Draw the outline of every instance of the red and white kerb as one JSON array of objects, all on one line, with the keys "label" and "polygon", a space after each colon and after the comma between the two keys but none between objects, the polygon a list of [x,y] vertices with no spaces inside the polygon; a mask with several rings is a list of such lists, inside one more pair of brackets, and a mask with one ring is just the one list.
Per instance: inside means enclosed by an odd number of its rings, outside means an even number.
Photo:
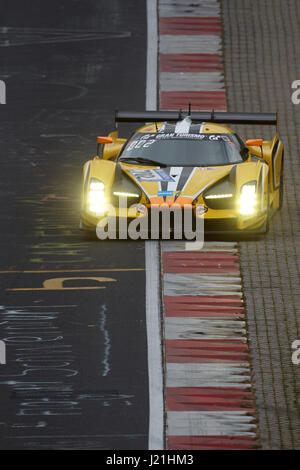
[{"label": "red and white kerb", "polygon": [[217,110],[226,111],[226,99],[224,86],[222,54],[220,7],[217,0],[191,2],[190,0],[159,0],[159,80],[160,90],[159,95],[160,109],[172,110],[187,109],[190,101],[193,110]]},{"label": "red and white kerb", "polygon": [[168,449],[250,449],[258,446],[254,397],[251,387],[251,374],[238,254],[236,243],[216,242],[206,243],[200,251],[189,251],[185,249],[190,243],[172,241],[163,243],[163,278],[165,347],[165,404],[167,419],[166,433]]}]

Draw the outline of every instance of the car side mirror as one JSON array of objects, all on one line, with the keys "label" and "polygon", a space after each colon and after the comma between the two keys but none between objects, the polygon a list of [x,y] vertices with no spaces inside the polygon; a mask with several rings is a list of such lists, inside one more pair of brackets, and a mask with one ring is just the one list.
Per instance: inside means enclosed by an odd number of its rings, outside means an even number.
[{"label": "car side mirror", "polygon": [[[97,156],[100,158],[102,158],[102,152],[103,146],[104,144],[108,144],[113,143],[113,139],[110,137],[102,136],[98,136],[97,139]],[[101,146],[101,153],[100,150],[100,144]]]},{"label": "car side mirror", "polygon": [[246,141],[246,145],[249,146],[260,146],[260,148],[263,144],[263,139],[250,139]]},{"label": "car side mirror", "polygon": [[263,139],[250,139],[246,141],[246,145],[249,146],[259,146],[261,150],[261,157],[264,158],[263,153]]}]

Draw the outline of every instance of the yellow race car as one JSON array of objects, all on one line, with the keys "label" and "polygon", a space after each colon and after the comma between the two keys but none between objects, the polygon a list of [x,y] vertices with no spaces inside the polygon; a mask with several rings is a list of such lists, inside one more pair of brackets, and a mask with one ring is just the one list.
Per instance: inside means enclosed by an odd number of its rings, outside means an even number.
[{"label": "yellow race car", "polygon": [[263,233],[268,231],[270,215],[282,206],[283,188],[284,147],[277,134],[271,140],[255,139],[244,141],[226,124],[260,124],[277,125],[277,113],[249,113],[199,112],[187,113],[167,111],[148,111],[146,112],[116,112],[116,122],[141,122],[145,123],[128,140],[119,138],[117,129],[106,137],[98,137],[98,147],[96,156],[84,164],[80,224],[81,230],[95,230],[98,224],[105,219],[112,209],[116,219],[129,221],[149,215],[153,207],[169,208],[175,206],[182,209],[187,205],[191,208],[194,218],[201,217],[204,221],[205,232],[230,233]]}]

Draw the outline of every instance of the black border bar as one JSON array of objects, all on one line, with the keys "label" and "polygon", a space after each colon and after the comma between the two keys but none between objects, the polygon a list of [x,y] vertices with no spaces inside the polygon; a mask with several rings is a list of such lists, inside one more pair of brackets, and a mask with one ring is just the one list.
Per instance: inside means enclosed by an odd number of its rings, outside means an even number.
[{"label": "black border bar", "polygon": [[[192,112],[190,116],[193,122],[211,122],[225,124],[230,124],[277,125],[277,113],[250,113],[218,112],[213,111],[211,112]],[[187,112],[178,111],[144,111],[140,112],[130,111],[117,111],[115,113],[115,122],[124,122],[128,123],[141,122],[160,122],[165,121],[172,122],[176,122],[189,115]]]}]

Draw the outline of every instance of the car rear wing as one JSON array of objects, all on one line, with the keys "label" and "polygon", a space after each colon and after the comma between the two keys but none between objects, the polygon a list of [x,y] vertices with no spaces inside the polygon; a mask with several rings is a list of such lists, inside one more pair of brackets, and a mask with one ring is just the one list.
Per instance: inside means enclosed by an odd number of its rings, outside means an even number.
[{"label": "car rear wing", "polygon": [[278,117],[277,113],[253,113],[217,112],[213,111],[209,112],[191,112],[191,113],[180,111],[144,111],[140,112],[128,111],[115,111],[115,122],[125,122],[129,123],[138,122],[160,122],[165,121],[172,122],[176,122],[189,115],[194,122],[211,122],[223,124],[270,125],[277,125]]}]

